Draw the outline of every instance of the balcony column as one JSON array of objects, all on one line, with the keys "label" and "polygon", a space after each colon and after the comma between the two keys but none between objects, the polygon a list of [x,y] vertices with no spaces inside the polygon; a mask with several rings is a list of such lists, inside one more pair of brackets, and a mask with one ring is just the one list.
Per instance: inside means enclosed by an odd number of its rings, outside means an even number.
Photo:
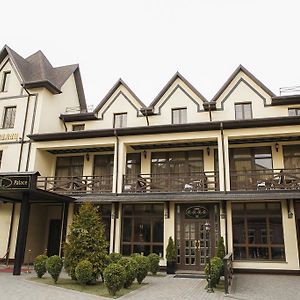
[{"label": "balcony column", "polygon": [[[126,146],[123,141],[119,141],[118,154],[117,152],[118,156],[117,159],[118,163],[116,162],[117,167],[118,165],[118,170],[115,170],[114,174],[118,174],[117,180],[117,184],[116,191],[114,192],[121,193],[122,193],[123,187],[123,175],[125,175],[126,171],[126,157],[127,151]],[[116,151],[115,154],[116,156]]]},{"label": "balcony column", "polygon": [[141,174],[150,174],[151,172],[151,152],[149,151],[144,151],[142,152],[141,153]]},{"label": "balcony column", "polygon": [[282,144],[278,143],[279,147],[278,146],[278,150],[276,150],[275,144],[272,144],[271,148],[272,150],[272,155],[273,169],[284,169],[284,164],[283,149]]},{"label": "balcony column", "polygon": [[225,183],[226,185],[226,191],[230,191],[230,182],[229,161],[229,152],[228,141],[228,137],[224,135],[222,141],[222,135],[218,136],[218,157],[219,171],[219,175],[220,191],[224,191],[225,189]]}]

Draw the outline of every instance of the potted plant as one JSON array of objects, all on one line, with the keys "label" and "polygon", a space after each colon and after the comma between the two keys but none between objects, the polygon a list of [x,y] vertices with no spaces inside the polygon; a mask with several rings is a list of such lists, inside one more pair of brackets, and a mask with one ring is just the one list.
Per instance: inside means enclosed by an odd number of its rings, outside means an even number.
[{"label": "potted plant", "polygon": [[167,274],[175,274],[176,266],[176,251],[174,242],[171,236],[170,238],[169,236],[168,245],[166,249],[167,268]]}]

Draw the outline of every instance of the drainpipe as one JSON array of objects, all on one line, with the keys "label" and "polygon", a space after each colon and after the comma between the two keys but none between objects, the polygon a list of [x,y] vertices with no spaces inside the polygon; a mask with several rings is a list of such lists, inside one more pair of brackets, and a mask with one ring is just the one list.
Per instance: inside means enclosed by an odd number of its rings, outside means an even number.
[{"label": "drainpipe", "polygon": [[[116,138],[116,152],[115,150],[116,156],[116,172],[115,177],[116,175],[115,186],[115,196],[118,196],[118,183],[119,165],[119,137],[118,137],[116,129],[114,129],[114,134]],[[116,227],[116,220],[118,212],[118,211],[115,210],[120,207],[117,206],[115,202],[114,205],[114,216],[113,237],[113,246],[112,248],[114,253],[115,251],[115,245]]]}]

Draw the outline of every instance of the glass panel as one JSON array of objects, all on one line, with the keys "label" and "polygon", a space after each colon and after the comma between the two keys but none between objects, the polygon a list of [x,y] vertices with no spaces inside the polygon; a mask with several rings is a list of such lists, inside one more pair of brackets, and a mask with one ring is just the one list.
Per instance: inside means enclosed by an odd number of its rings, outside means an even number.
[{"label": "glass panel", "polygon": [[97,176],[108,176],[113,174],[113,168],[114,158],[113,154],[110,154],[106,155],[98,155],[94,156],[94,175]]},{"label": "glass panel", "polygon": [[234,258],[235,260],[239,260],[246,259],[246,248],[244,247],[234,247]]},{"label": "glass panel", "polygon": [[248,254],[250,259],[257,259],[268,260],[269,258],[269,251],[267,247],[249,247]]},{"label": "glass panel", "polygon": [[242,104],[235,104],[235,119],[240,120],[238,119],[243,119],[243,109]]},{"label": "glass panel", "polygon": [[130,256],[131,254],[131,245],[123,245],[122,248],[122,254],[125,256]]},{"label": "glass panel", "polygon": [[243,104],[244,112],[244,119],[251,119],[252,117],[252,110],[251,103],[247,103],[249,104]]},{"label": "glass panel", "polygon": [[141,218],[135,218],[134,231],[134,241],[137,242],[150,242],[151,232],[151,226],[150,221],[149,219]]},{"label": "glass panel", "polygon": [[126,173],[126,175],[132,176],[136,176],[140,174],[141,170],[141,153],[128,153],[127,156]]},{"label": "glass panel", "polygon": [[132,229],[132,219],[130,218],[124,218],[123,223],[123,239],[121,239],[125,242],[129,242],[131,241]]},{"label": "glass panel", "polygon": [[268,243],[267,238],[267,229],[266,218],[256,217],[248,217],[247,221],[248,223],[248,243],[251,244],[266,244]]},{"label": "glass panel", "polygon": [[277,260],[285,260],[285,252],[283,247],[272,247],[271,249],[271,253],[272,259]]},{"label": "glass panel", "polygon": [[284,243],[283,236],[282,222],[281,217],[271,217],[269,218],[270,236],[270,240],[271,244],[282,244]]},{"label": "glass panel", "polygon": [[244,218],[240,218],[234,217],[233,220],[233,242],[236,244],[243,244],[246,242],[245,231],[245,223]]},{"label": "glass panel", "polygon": [[121,114],[115,114],[114,117],[114,126],[115,128],[119,128],[126,127],[127,125],[127,113],[123,113]]},{"label": "glass panel", "polygon": [[161,257],[163,257],[163,248],[162,244],[161,246],[154,245],[153,248],[152,252],[157,254]]},{"label": "glass panel", "polygon": [[136,253],[140,253],[146,256],[150,254],[151,253],[150,249],[150,245],[134,245],[134,247],[133,252]]},{"label": "glass panel", "polygon": [[157,219],[153,221],[153,242],[163,242],[163,218],[159,219]]}]

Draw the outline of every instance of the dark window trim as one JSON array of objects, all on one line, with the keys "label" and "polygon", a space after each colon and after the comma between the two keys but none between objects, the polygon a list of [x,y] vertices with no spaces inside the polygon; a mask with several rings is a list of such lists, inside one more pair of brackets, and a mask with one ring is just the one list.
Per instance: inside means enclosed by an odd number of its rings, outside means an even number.
[{"label": "dark window trim", "polygon": [[116,127],[118,128],[126,128],[127,126],[127,112],[124,112],[120,113],[114,113],[113,116],[113,128],[117,128],[115,127],[116,116],[119,115],[126,115],[126,126],[122,127],[124,126],[121,127]]},{"label": "dark window trim", "polygon": [[[5,129],[10,129],[14,128],[15,123],[16,115],[17,106],[15,105],[11,106],[5,106],[4,109],[2,123],[2,127],[0,128]],[[12,126],[7,127],[5,126],[7,113],[8,111],[8,109],[13,109],[13,108],[15,109],[15,113],[14,120]]]},{"label": "dark window trim", "polygon": [[[246,120],[253,119],[253,113],[252,106],[252,102],[236,102],[234,103],[235,107],[235,120]],[[237,119],[236,116],[236,106],[239,105],[247,105],[250,104],[251,113],[251,117],[249,118],[245,118],[245,115],[244,106],[242,111],[243,115],[243,118],[241,119]]]},{"label": "dark window trim", "polygon": [[184,110],[186,111],[186,122],[184,123],[179,122],[181,123],[175,123],[176,124],[186,124],[187,122],[187,107],[179,107],[177,108],[172,108],[171,111],[171,121],[173,125],[174,123],[174,118],[173,112],[175,111]]}]

